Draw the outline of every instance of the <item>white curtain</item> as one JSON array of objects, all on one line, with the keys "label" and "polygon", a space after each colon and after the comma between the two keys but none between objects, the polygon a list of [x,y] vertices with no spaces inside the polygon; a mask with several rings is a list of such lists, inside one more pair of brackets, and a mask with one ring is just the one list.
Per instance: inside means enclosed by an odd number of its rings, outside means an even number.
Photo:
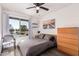
[{"label": "white curtain", "polygon": [[3,18],[2,16],[3,22],[2,21],[3,25],[2,23],[3,27],[3,31],[1,32],[3,32],[3,36],[9,34],[9,18],[8,14],[4,13],[3,14]]},{"label": "white curtain", "polygon": [[30,19],[29,22],[29,39],[32,39],[33,32],[32,31],[32,25],[31,27],[32,23]]}]

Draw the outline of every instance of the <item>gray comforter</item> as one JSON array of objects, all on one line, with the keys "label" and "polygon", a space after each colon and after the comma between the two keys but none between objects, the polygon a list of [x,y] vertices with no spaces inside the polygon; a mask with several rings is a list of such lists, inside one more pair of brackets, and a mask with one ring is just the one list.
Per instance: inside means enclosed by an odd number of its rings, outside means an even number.
[{"label": "gray comforter", "polygon": [[35,55],[33,56],[37,55],[45,50],[53,45],[52,41],[46,40],[35,40],[29,39],[31,40],[25,40],[19,43],[18,45],[20,48],[21,52],[23,56],[32,56]]}]

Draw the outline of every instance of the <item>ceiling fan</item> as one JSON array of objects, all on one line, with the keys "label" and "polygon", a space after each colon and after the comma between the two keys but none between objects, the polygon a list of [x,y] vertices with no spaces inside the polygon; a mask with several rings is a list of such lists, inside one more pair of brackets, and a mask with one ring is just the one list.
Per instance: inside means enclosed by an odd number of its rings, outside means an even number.
[{"label": "ceiling fan", "polygon": [[27,9],[36,8],[36,13],[39,13],[39,10],[40,8],[47,11],[50,10],[48,8],[41,6],[46,3],[33,3],[34,6],[32,7],[25,8]]}]

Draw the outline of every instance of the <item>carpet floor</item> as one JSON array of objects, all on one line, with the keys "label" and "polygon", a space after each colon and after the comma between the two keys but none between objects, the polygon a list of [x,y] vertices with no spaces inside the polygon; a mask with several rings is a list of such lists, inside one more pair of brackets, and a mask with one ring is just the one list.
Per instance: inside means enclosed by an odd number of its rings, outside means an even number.
[{"label": "carpet floor", "polygon": [[49,49],[48,49],[39,55],[42,56],[69,56],[57,50],[57,48],[51,48]]}]

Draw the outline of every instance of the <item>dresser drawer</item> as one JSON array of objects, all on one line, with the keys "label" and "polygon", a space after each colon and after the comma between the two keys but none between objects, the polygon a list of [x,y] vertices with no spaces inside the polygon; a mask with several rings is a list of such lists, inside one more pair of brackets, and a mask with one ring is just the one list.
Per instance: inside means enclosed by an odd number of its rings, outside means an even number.
[{"label": "dresser drawer", "polygon": [[77,34],[79,31],[79,29],[75,28],[58,28],[58,33],[66,33]]},{"label": "dresser drawer", "polygon": [[56,45],[61,46],[66,47],[66,48],[74,50],[78,50],[78,46],[76,45],[72,45],[67,43],[61,42],[60,42]]},{"label": "dresser drawer", "polygon": [[78,45],[78,40],[76,39],[72,39],[60,37],[57,38],[57,43],[61,43],[59,42],[64,43],[74,45],[78,46],[76,45]]},{"label": "dresser drawer", "polygon": [[76,34],[63,34],[61,33],[56,36],[59,37],[60,37],[73,39],[79,39],[79,36]]},{"label": "dresser drawer", "polygon": [[59,44],[57,48],[59,48],[57,49],[67,54],[71,55],[75,56],[73,55],[77,56],[78,54],[78,50],[72,49],[73,48],[70,49],[66,47],[60,45]]}]

